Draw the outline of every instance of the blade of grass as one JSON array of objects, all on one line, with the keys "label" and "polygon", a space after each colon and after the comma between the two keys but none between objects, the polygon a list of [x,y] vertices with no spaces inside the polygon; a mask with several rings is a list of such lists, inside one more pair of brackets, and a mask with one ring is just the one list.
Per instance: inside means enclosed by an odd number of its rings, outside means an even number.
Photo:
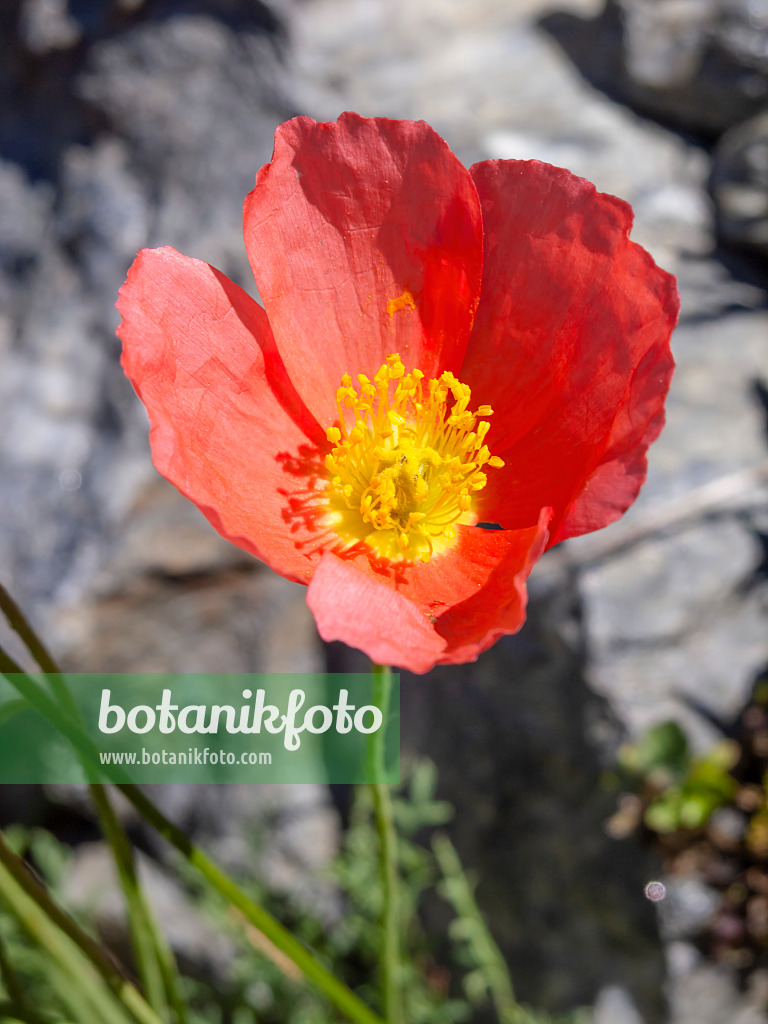
[{"label": "blade of grass", "polygon": [[23,987],[12,963],[8,955],[4,942],[0,939],[0,972],[7,994],[12,1002],[18,1007],[22,1009],[27,1009],[26,999]]},{"label": "blade of grass", "polygon": [[18,635],[31,655],[42,671],[46,674],[58,675],[59,671],[55,661],[21,609],[4,586],[0,582],[0,609],[10,626]]},{"label": "blade of grass", "polygon": [[58,706],[45,692],[36,681],[19,666],[4,650],[0,647],[0,672],[22,697],[59,731],[71,743],[78,755],[86,760],[89,770],[93,769],[107,776],[112,782],[129,782],[131,777],[119,766],[109,765],[101,766],[98,749],[80,725],[61,710]]},{"label": "blade of grass", "polygon": [[20,857],[15,854],[0,833],[0,867],[39,909],[53,927],[65,935],[83,954],[136,1021],[140,1024],[162,1024],[161,1020],[139,992],[118,969],[99,944],[70,916],[53,900],[45,888],[32,875]]},{"label": "blade of grass", "polygon": [[148,1002],[163,1020],[168,1020],[168,1006],[164,981],[159,962],[158,937],[152,926],[152,920],[137,873],[133,849],[116,815],[103,786],[91,782],[89,789],[97,810],[102,830],[112,852],[124,897],[135,960],[144,993]]},{"label": "blade of grass", "polygon": [[58,990],[60,998],[75,1018],[86,1024],[129,1024],[130,1018],[115,997],[113,993],[79,949],[61,929],[57,928],[38,903],[33,900],[4,865],[0,863],[0,899],[33,941],[44,950],[52,962],[54,969],[49,972],[50,979]]}]

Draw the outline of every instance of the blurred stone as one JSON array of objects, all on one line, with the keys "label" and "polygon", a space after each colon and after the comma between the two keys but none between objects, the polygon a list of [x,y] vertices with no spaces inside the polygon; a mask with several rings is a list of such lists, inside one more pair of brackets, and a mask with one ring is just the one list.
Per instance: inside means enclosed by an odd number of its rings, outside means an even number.
[{"label": "blurred stone", "polygon": [[698,714],[699,705],[726,721],[735,715],[746,700],[757,672],[768,659],[768,637],[764,626],[768,592],[763,586],[735,601],[733,595],[759,563],[759,553],[751,533],[733,521],[697,525],[666,538],[650,541],[583,573],[582,583],[593,653],[590,677],[600,691],[610,698],[624,722],[636,733],[670,717],[683,721],[699,746],[708,746],[718,735]]},{"label": "blurred stone", "polygon": [[76,43],[80,37],[78,26],[67,10],[67,0],[25,0],[22,5],[20,25],[22,41],[33,54],[44,54],[51,50],[68,48]]},{"label": "blurred stone", "polygon": [[[373,0],[361,5],[352,0],[315,0],[296,11],[292,30],[297,97],[326,119],[348,108],[390,116],[424,118],[437,129],[466,164],[489,158],[541,159],[567,168],[638,207],[634,236],[665,268],[675,270],[682,250],[688,254],[708,251],[710,214],[703,189],[708,169],[705,154],[667,131],[631,116],[584,83],[532,21],[542,8],[538,0],[510,4],[504,0],[484,0],[469,7],[461,0],[425,0],[417,6],[405,0]],[[590,12],[590,1],[565,0],[569,11]],[[597,56],[591,39],[590,60]]]},{"label": "blurred stone", "polygon": [[[715,731],[694,709],[697,703],[726,718],[735,714],[749,693],[755,676],[768,660],[768,635],[765,629],[768,588],[755,574],[763,556],[756,525],[751,523],[749,510],[739,521],[725,513],[712,520],[686,525],[668,535],[651,539],[588,567],[580,578],[592,653],[589,678],[610,699],[618,715],[634,733],[671,716],[685,723],[699,745],[710,744]],[[642,522],[644,513],[738,468],[756,465],[765,457],[763,414],[753,395],[753,383],[768,357],[768,314],[756,312],[723,316],[713,321],[682,323],[674,337],[673,348],[678,365],[667,407],[667,426],[650,453],[649,479],[624,523]],[[764,506],[767,489],[757,486],[744,498],[746,510]],[[588,538],[569,542],[569,552],[577,554]]]},{"label": "blurred stone", "polygon": [[[146,416],[119,368],[114,302],[129,263],[140,246],[172,242],[192,255],[199,254],[244,281],[249,276],[241,232],[241,206],[259,165],[269,157],[274,127],[286,112],[278,51],[279,23],[261,3],[203,3],[196,15],[176,15],[169,0],[161,19],[153,20],[154,4],[146,4],[146,23],[119,22],[118,6],[107,1],[76,10],[82,41],[63,66],[54,52],[40,54],[34,71],[41,90],[59,88],[68,131],[47,131],[40,121],[26,119],[27,141],[16,143],[19,111],[0,102],[0,145],[22,165],[54,175],[53,183],[32,181],[15,163],[0,163],[0,359],[7,350],[0,387],[0,454],[5,469],[0,489],[4,528],[0,544],[0,564],[23,604],[34,607],[38,621],[50,628],[63,607],[75,608],[96,589],[101,596],[133,583],[141,573],[225,572],[241,559],[194,512],[188,527],[176,534],[171,521],[189,516],[188,504],[172,490],[159,490],[157,527],[152,527],[156,475],[149,463]],[[226,623],[220,619],[221,646],[230,652],[221,664],[251,667],[231,654],[238,646],[225,640]],[[75,612],[61,621],[88,646],[88,631]],[[23,64],[10,61],[4,66],[15,90],[22,87]],[[110,654],[99,640],[91,663],[107,669]],[[10,40],[21,23],[7,11]],[[145,601],[153,585],[147,580],[136,584]],[[129,665],[128,643],[114,663]],[[29,42],[17,34],[16,57]],[[62,637],[62,647],[72,647],[72,638]]]},{"label": "blurred stone", "polygon": [[644,1024],[631,998],[625,990],[617,986],[606,986],[600,993],[594,1007],[594,1024]]},{"label": "blurred stone", "polygon": [[[310,914],[327,925],[336,921],[344,909],[337,888],[328,868],[339,847],[339,819],[327,787],[315,784],[284,785],[266,783],[258,785],[201,786],[171,785],[147,786],[147,792],[164,813],[206,849],[225,869],[245,878],[256,877],[274,893],[286,898],[297,912]],[[148,831],[147,840],[161,857],[168,848]]]},{"label": "blurred stone", "polygon": [[710,185],[716,208],[719,238],[726,244],[752,249],[763,255],[768,255],[768,111],[726,132],[719,142],[715,152]]},{"label": "blurred stone", "polygon": [[743,840],[747,827],[745,815],[734,807],[722,807],[716,809],[711,816],[707,826],[709,836],[715,845],[728,850]]},{"label": "blurred stone", "polygon": [[276,576],[262,566],[245,564],[198,574],[140,577],[120,590],[65,605],[53,621],[64,663],[78,671],[153,672],[313,672],[323,667],[313,621],[305,603],[305,588]]},{"label": "blurred stone", "polygon": [[725,969],[706,964],[701,964],[689,973],[679,976],[674,986],[670,986],[670,1024],[765,1024],[766,1019],[762,1007],[754,1005],[749,997],[743,995],[736,990],[731,972]]},{"label": "blurred stone", "polygon": [[[162,924],[164,933],[183,971],[214,983],[219,987],[226,985],[235,950],[232,940],[217,930],[203,914],[192,906],[186,893],[179,883],[142,854],[137,854],[138,874],[155,920]],[[93,923],[104,942],[127,963],[131,962],[131,943],[123,897],[111,850],[105,844],[93,843],[78,847],[68,868],[62,890],[65,906],[76,914],[84,914]]]},{"label": "blurred stone", "polygon": [[146,23],[92,48],[85,73],[78,81],[79,93],[111,119],[129,143],[139,180],[153,181],[155,191],[154,218],[143,244],[158,245],[171,241],[187,255],[200,256],[254,290],[242,240],[242,200],[253,187],[256,170],[270,159],[275,126],[295,113],[286,97],[287,83],[274,36],[261,32],[235,31],[213,16],[179,14],[164,21]]},{"label": "blurred stone", "polygon": [[694,939],[714,914],[721,902],[721,894],[695,878],[678,878],[674,877],[665,879],[667,891],[665,900],[660,902],[658,910],[662,934],[667,941],[674,942]]},{"label": "blurred stone", "polygon": [[768,103],[768,2],[764,0],[609,0],[597,18],[585,19],[563,12],[546,16],[542,22],[591,82],[640,111],[694,131],[716,136],[758,112]]}]

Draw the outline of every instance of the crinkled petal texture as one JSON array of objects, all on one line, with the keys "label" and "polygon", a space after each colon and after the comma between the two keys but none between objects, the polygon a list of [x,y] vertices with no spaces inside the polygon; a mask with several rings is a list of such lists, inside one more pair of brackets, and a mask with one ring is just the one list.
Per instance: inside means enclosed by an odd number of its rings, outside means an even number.
[{"label": "crinkled petal texture", "polygon": [[485,238],[483,292],[461,378],[496,411],[489,439],[493,452],[505,459],[505,470],[491,475],[480,499],[482,519],[512,529],[531,523],[544,505],[554,508],[550,544],[606,525],[621,516],[635,498],[646,475],[645,452],[664,424],[664,402],[674,366],[668,343],[679,310],[674,279],[656,266],[648,254],[629,239],[632,209],[621,200],[597,192],[591,183],[538,161],[487,161],[471,168],[482,203]]},{"label": "crinkled petal texture", "polygon": [[443,555],[410,570],[394,567],[388,571],[373,568],[364,554],[347,560],[329,552],[323,557],[310,584],[307,600],[324,640],[340,640],[365,651],[376,661],[423,674],[437,664],[470,662],[504,635],[518,631],[524,622],[527,597],[525,583],[531,569],[546,547],[551,510],[543,509],[535,527],[511,531],[493,531],[470,527],[457,527],[457,543]]},{"label": "crinkled petal texture", "polygon": [[313,429],[276,355],[268,321],[262,308],[225,276],[199,260],[190,259],[169,248],[141,251],[131,269],[117,304],[124,319],[118,331],[123,343],[123,368],[149,412],[150,424],[154,466],[192,500],[222,535],[257,556],[283,575],[307,583],[320,554],[297,542],[298,517],[289,518],[286,491],[293,477],[287,472],[298,453],[308,448],[307,434]]},{"label": "crinkled petal texture", "polygon": [[272,161],[259,172],[255,189],[245,200],[244,233],[249,260],[283,361],[299,393],[320,422],[330,426],[335,417],[335,394],[343,373],[373,375],[389,353],[399,352],[408,369],[419,368],[429,377],[461,367],[480,293],[482,266],[482,222],[478,196],[469,173],[450,151],[445,143],[426,123],[362,117],[348,112],[332,123],[319,123],[302,116],[279,127]]}]

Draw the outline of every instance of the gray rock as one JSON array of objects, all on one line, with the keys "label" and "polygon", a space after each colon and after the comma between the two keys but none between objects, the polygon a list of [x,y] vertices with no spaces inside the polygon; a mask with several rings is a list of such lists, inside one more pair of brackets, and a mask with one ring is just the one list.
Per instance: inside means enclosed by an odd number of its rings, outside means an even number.
[{"label": "gray rock", "polygon": [[[146,857],[140,854],[136,856],[138,873],[152,912],[162,928],[182,970],[215,983],[220,987],[227,985],[235,949],[233,941],[216,929],[202,913],[193,908],[181,885]],[[80,846],[74,854],[62,886],[62,896],[68,908],[92,922],[105,943],[127,962],[131,962],[131,943],[123,898],[111,850],[100,842]]]},{"label": "gray rock", "polygon": [[[763,508],[767,489],[756,486],[742,498],[743,515],[739,521],[726,511],[711,521],[685,524],[667,536],[656,537],[587,568],[580,577],[592,652],[590,678],[608,697],[633,733],[668,717],[683,720],[702,746],[712,741],[713,729],[691,708],[696,702],[727,718],[735,714],[748,694],[755,676],[768,659],[768,640],[764,624],[768,593],[764,583],[749,585],[762,556],[750,510]],[[724,316],[710,322],[682,324],[675,334],[674,351],[678,366],[669,399],[667,426],[650,454],[649,479],[639,499],[619,527],[609,527],[599,540],[609,543],[611,531],[642,523],[645,514],[739,468],[755,465],[764,459],[763,414],[753,395],[752,381],[761,374],[768,351],[768,317],[762,312]],[[573,558],[589,548],[589,537],[568,544]]]},{"label": "gray rock", "polygon": [[731,1024],[766,1024],[765,1006],[761,1001],[756,1004],[750,995],[745,996],[736,990],[732,975],[727,970],[702,963],[692,971],[679,979],[670,989],[670,1024]]},{"label": "gray rock", "polygon": [[768,256],[768,111],[730,130],[721,138],[715,151],[710,184],[716,208],[718,233],[722,241],[728,244],[751,249]]},{"label": "gray rock", "polygon": [[[243,878],[258,877],[274,893],[286,898],[295,911],[309,914],[328,925],[337,921],[342,911],[342,902],[328,868],[339,847],[339,819],[326,787],[312,784],[298,785],[261,784],[263,785],[202,786],[168,785],[147,787],[147,792],[160,808],[208,851],[228,870]],[[148,837],[161,856],[167,849],[153,837]]]},{"label": "gray rock", "polygon": [[601,990],[594,1008],[594,1024],[644,1024],[631,998],[625,990],[618,986],[608,986]]},{"label": "gray rock", "polygon": [[768,100],[768,7],[764,0],[608,0],[598,17],[583,19],[566,12],[544,17],[543,23],[590,81],[638,110],[690,130],[716,136],[760,111]]},{"label": "gray rock", "polygon": [[665,880],[666,888],[666,896],[658,905],[662,934],[667,941],[672,942],[694,939],[712,916],[720,904],[720,894],[694,877],[686,878],[669,878]]},{"label": "gray rock", "polygon": [[22,5],[20,19],[20,36],[25,46],[33,53],[41,55],[55,49],[66,49],[77,43],[81,36],[78,24],[67,9],[67,0],[25,0]]}]

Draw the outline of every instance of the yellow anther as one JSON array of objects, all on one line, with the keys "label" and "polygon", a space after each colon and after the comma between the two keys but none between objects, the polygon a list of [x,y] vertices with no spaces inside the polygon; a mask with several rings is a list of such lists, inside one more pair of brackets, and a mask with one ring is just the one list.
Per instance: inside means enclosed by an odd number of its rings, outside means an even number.
[{"label": "yellow anther", "polygon": [[474,495],[486,485],[485,468],[503,466],[503,461],[491,455],[483,441],[491,425],[478,417],[492,415],[491,406],[481,405],[476,413],[469,410],[471,391],[448,370],[429,381],[418,367],[407,372],[398,353],[392,353],[371,379],[361,373],[356,375],[357,389],[352,385],[350,375],[345,373],[336,394],[340,426],[327,429],[327,440],[334,446],[325,461],[329,476],[329,521],[347,547],[364,541],[380,558],[425,562],[455,540],[455,523],[475,523]]}]

